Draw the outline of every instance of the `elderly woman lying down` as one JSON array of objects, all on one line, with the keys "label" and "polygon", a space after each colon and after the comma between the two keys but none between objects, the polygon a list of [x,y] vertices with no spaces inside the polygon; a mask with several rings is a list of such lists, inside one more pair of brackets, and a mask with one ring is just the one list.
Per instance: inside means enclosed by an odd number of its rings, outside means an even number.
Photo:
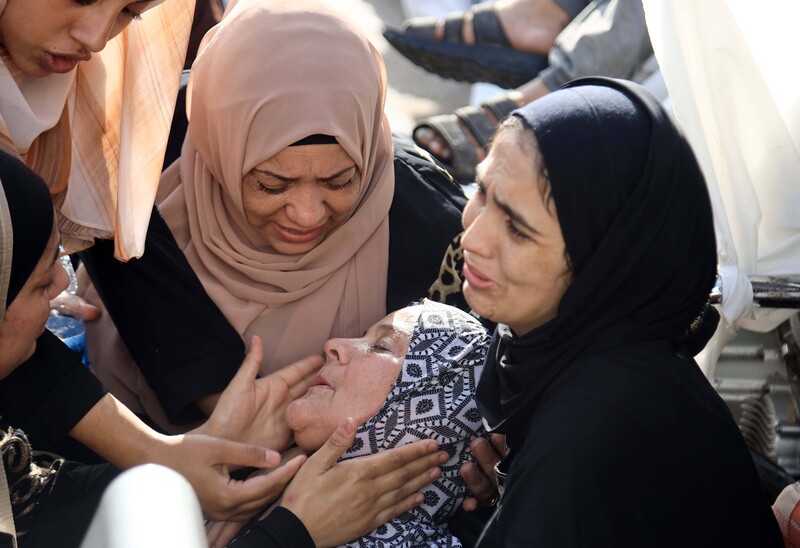
[{"label": "elderly woman lying down", "polygon": [[[461,542],[446,529],[446,522],[466,496],[466,486],[458,471],[461,465],[472,458],[468,442],[483,431],[473,396],[490,341],[489,333],[476,319],[458,309],[428,300],[390,314],[370,328],[362,338],[332,339],[324,345],[325,365],[318,374],[315,385],[288,407],[286,421],[294,432],[297,445],[307,452],[319,449],[340,424],[349,417],[359,426],[355,440],[342,460],[398,447],[419,439],[434,439],[452,458],[441,467],[441,476],[422,491],[425,497],[423,504],[358,539],[352,541],[346,546],[461,546]],[[231,544],[236,547],[265,546],[261,532],[262,521],[247,526]],[[286,545],[303,546],[303,530]]]}]

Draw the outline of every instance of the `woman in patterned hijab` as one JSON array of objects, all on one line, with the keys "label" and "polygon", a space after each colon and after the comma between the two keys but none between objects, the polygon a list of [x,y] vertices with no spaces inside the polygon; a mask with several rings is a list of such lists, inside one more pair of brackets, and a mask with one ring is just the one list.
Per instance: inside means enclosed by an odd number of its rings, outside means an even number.
[{"label": "woman in patterned hijab", "polygon": [[[466,486],[459,474],[460,466],[472,458],[468,442],[483,431],[474,396],[490,340],[489,333],[475,318],[456,308],[427,300],[391,314],[371,327],[361,339],[330,339],[325,346],[326,366],[319,372],[314,386],[287,408],[286,421],[294,431],[297,444],[306,451],[317,450],[341,421],[350,416],[359,425],[356,439],[341,460],[377,453],[422,439],[435,439],[451,459],[441,466],[441,476],[423,491],[425,503],[345,546],[461,546],[461,542],[447,529],[446,523],[466,495]],[[239,536],[234,545],[238,547],[257,546],[259,522],[255,522]]]}]

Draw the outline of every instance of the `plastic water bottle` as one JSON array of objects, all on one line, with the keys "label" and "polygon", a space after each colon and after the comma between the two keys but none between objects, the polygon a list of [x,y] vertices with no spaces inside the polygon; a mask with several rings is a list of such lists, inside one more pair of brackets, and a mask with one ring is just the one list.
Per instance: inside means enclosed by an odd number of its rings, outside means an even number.
[{"label": "plastic water bottle", "polygon": [[68,287],[54,299],[49,318],[46,323],[46,328],[61,339],[71,349],[81,354],[83,364],[90,368],[87,349],[85,325],[82,318],[82,310],[80,299],[76,296],[78,288],[76,275],[69,256],[61,255],[60,260],[70,279]]}]

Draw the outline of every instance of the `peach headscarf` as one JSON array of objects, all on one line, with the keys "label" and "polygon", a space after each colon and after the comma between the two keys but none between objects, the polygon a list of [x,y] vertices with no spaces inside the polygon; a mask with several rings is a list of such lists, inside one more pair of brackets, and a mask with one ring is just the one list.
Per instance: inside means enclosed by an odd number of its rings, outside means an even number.
[{"label": "peach headscarf", "polygon": [[[194,0],[161,0],[110,42],[102,52],[93,54],[91,61],[83,62],[72,72],[36,78],[20,74],[8,56],[0,57],[0,148],[22,159],[48,182],[57,208],[59,226],[67,253],[89,247],[95,238],[115,238],[115,257],[124,260],[141,256],[157,187],[191,26]],[[0,0],[1,15],[8,0]]]},{"label": "peach headscarf", "polygon": [[[255,333],[264,339],[266,354],[262,372],[278,369],[296,359],[320,351],[327,338],[359,335],[384,315],[388,264],[388,213],[394,190],[393,152],[389,127],[383,112],[387,84],[383,60],[356,25],[332,11],[329,3],[310,0],[242,0],[207,34],[193,67],[189,88],[189,131],[179,160],[165,172],[161,185],[179,184],[159,208],[207,292],[246,341]],[[299,140],[313,134],[333,135],[354,161],[362,176],[356,210],[318,246],[304,255],[288,256],[276,254],[246,222],[242,203],[242,179],[252,168]]]}]

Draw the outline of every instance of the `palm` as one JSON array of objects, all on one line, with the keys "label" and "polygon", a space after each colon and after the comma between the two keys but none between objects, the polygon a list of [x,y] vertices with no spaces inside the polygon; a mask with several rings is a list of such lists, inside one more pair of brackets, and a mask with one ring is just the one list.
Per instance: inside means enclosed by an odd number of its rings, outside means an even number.
[{"label": "palm", "polygon": [[202,428],[204,432],[231,440],[261,445],[280,451],[288,447],[292,439],[292,432],[285,423],[284,414],[289,403],[303,394],[311,384],[323,362],[320,356],[312,356],[294,363],[281,370],[260,379],[255,378],[263,355],[260,339],[254,338],[251,349],[237,374],[222,394],[210,418]]}]

